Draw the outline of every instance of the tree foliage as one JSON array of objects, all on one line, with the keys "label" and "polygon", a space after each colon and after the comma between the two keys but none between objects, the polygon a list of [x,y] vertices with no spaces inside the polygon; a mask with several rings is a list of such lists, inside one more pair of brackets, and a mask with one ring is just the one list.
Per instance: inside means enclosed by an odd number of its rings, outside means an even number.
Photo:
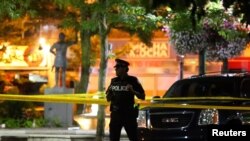
[{"label": "tree foliage", "polygon": [[131,35],[137,35],[140,39],[140,40],[146,44],[146,45],[151,46],[151,42],[153,33],[155,30],[161,28],[163,24],[164,25],[166,21],[165,17],[163,17],[154,13],[148,13],[145,8],[139,4],[140,5],[132,5],[129,3],[119,3],[112,9],[111,9],[114,13],[112,17],[109,17],[109,19],[114,19],[109,21],[111,21],[111,27],[114,28],[122,30],[127,32]]},{"label": "tree foliage", "polygon": [[32,0],[1,0],[0,11],[0,18],[1,20],[6,19],[16,19],[21,17],[25,15],[26,14],[28,14],[33,15],[33,13],[32,9],[31,11],[27,11],[28,7],[29,8],[31,1]]},{"label": "tree foliage", "polygon": [[196,30],[192,30],[190,22],[183,23],[184,21],[188,21],[188,17],[192,14],[190,12],[180,13],[175,13],[172,20],[169,25],[169,29],[172,43],[173,43],[177,53],[182,54],[187,54],[191,53],[198,54],[201,50],[206,50],[207,55],[207,59],[213,61],[219,61],[239,55],[246,47],[247,39],[247,30],[238,22],[238,18],[231,15],[221,7],[218,7],[210,5],[208,9],[207,8],[206,13],[196,24]]},{"label": "tree foliage", "polygon": [[234,16],[238,17],[242,17],[241,21],[242,23],[246,23],[246,26],[250,24],[250,4],[249,0],[223,0],[223,6],[227,9],[232,8],[233,14]]},{"label": "tree foliage", "polygon": [[0,30],[1,30],[0,34],[0,38],[4,39],[3,40],[11,42],[13,44],[26,45],[31,43],[38,38],[40,29],[40,26],[46,24],[50,24],[52,23],[56,25],[60,19],[61,20],[67,14],[62,10],[59,9],[52,1],[53,0],[41,0],[37,1],[31,0],[3,0],[0,7],[1,11],[0,17],[1,23]]},{"label": "tree foliage", "polygon": [[162,0],[141,0],[148,4],[148,8],[150,9],[151,8],[155,9],[155,8],[163,6],[169,6],[174,12],[189,11],[191,12],[190,17],[191,22],[192,20],[193,28],[195,28],[196,21],[198,20],[203,16],[205,16],[207,9],[206,11],[206,6],[209,2],[222,3],[223,6],[226,10],[229,9],[232,11],[233,16],[242,18],[241,19],[241,23],[244,23],[246,26],[250,24],[250,5],[249,0],[176,0],[172,1]]}]

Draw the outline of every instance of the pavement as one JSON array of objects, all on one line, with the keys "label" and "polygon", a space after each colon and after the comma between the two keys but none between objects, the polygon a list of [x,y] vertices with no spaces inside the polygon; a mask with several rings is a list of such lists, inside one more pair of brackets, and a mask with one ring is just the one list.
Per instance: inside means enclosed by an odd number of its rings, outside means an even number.
[{"label": "pavement", "polygon": [[[66,129],[62,128],[27,128],[13,129],[9,129],[3,128],[5,129],[0,129],[0,141],[95,141],[96,135],[96,130],[84,130],[80,129],[77,127],[71,127]],[[129,141],[124,130],[122,130],[121,135],[121,141]],[[105,131],[104,141],[108,141],[110,139],[108,138],[109,134],[108,131]]]}]

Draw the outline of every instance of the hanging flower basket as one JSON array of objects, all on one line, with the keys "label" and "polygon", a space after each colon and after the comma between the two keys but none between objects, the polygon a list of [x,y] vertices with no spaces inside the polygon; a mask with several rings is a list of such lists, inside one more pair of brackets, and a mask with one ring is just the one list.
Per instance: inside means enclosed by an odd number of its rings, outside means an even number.
[{"label": "hanging flower basket", "polygon": [[168,26],[164,26],[163,30],[169,34],[171,43],[178,54],[182,55],[189,54],[198,54],[199,51],[206,50],[206,57],[208,61],[221,61],[225,59],[234,57],[235,56],[240,55],[247,45],[248,41],[247,35],[249,31],[245,30],[244,26],[238,23],[236,18],[233,17],[222,9],[213,9],[209,11],[205,17],[198,21],[194,29],[190,20],[190,13],[186,12],[187,13],[177,13]]}]

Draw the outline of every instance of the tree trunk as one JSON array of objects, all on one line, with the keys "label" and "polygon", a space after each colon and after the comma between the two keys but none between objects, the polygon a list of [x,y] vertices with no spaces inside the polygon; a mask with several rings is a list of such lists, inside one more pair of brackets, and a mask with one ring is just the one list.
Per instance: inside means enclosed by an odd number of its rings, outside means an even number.
[{"label": "tree trunk", "polygon": [[206,63],[205,65],[206,59],[205,50],[201,50],[200,52],[199,50],[199,75],[204,75],[205,73],[206,67]]},{"label": "tree trunk", "polygon": [[[99,74],[98,87],[98,91],[100,92],[104,92],[105,90],[106,75],[107,71],[108,55],[108,47],[107,32],[106,21],[104,16],[103,19],[103,23],[100,24],[99,28],[99,32],[101,43],[101,55],[99,69]],[[99,105],[98,108],[97,126],[96,137],[96,141],[102,141],[104,136],[105,124],[105,106],[103,105]],[[106,97],[102,97],[100,98],[104,98]]]},{"label": "tree trunk", "polygon": [[[91,41],[90,39],[91,35],[89,31],[82,31],[80,32],[81,38],[81,44],[82,54],[81,59],[82,57],[81,66],[81,71],[80,82],[77,84],[76,89],[76,93],[86,93],[88,88],[89,79],[90,75],[90,56],[91,50],[90,52],[91,45]],[[82,104],[77,104],[77,113],[75,114],[82,114],[84,107]]]},{"label": "tree trunk", "polygon": [[222,72],[223,73],[227,73],[228,71],[228,60],[229,59],[225,58],[221,61],[223,62],[222,67],[221,73]]}]

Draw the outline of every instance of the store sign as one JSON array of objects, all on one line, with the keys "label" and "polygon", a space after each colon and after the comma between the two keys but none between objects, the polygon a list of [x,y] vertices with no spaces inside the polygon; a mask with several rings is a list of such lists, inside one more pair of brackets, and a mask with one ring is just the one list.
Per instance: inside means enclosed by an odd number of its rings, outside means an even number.
[{"label": "store sign", "polygon": [[153,46],[151,47],[149,47],[142,43],[134,43],[130,42],[129,44],[132,48],[127,56],[127,57],[134,58],[168,58],[170,56],[170,52],[169,48],[170,48],[167,42],[165,41],[161,42],[153,42]]}]

